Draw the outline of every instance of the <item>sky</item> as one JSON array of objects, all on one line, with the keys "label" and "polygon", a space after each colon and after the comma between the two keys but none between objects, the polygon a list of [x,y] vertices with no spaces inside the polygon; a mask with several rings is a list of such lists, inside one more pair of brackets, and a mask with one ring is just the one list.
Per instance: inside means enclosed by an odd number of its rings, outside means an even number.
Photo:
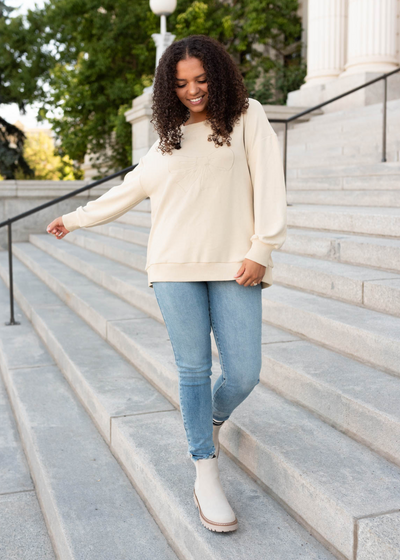
[{"label": "sky", "polygon": [[[0,104],[0,116],[4,118],[13,125],[18,120],[24,124],[27,128],[36,127],[40,127],[49,128],[49,123],[38,123],[36,119],[38,110],[38,106],[27,106],[27,112],[25,116],[20,113],[16,104],[5,105]],[[19,9],[14,11],[11,15],[25,14],[28,9],[33,9],[36,5],[41,6],[45,3],[44,0],[6,0],[6,5]]]}]

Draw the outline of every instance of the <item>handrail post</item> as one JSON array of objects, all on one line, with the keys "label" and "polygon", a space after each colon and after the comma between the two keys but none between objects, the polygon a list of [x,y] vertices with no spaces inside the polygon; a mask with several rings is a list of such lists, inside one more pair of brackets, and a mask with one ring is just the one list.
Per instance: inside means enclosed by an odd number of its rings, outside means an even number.
[{"label": "handrail post", "polygon": [[4,323],[8,326],[17,325],[21,324],[14,320],[14,306],[13,285],[13,281],[12,258],[12,223],[10,220],[8,223],[8,246],[9,268],[9,281],[10,303],[10,323]]},{"label": "handrail post", "polygon": [[385,76],[384,80],[383,78],[384,84],[384,90],[383,111],[383,127],[382,148],[382,157],[381,162],[386,162],[387,161],[386,156],[386,137],[387,115],[387,77]]}]

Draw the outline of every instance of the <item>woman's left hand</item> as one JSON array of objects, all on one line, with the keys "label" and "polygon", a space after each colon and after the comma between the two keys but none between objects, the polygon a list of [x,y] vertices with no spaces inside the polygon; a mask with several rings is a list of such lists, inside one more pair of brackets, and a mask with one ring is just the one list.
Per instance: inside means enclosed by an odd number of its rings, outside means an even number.
[{"label": "woman's left hand", "polygon": [[65,237],[68,233],[71,233],[65,227],[63,221],[62,216],[59,216],[59,217],[52,221],[47,227],[47,231],[49,234],[53,234],[57,239],[61,239]]},{"label": "woman's left hand", "polygon": [[234,276],[234,278],[241,277],[236,280],[239,284],[246,286],[252,286],[254,283],[259,284],[264,276],[266,269],[266,267],[249,259],[244,259],[243,263],[239,270]]}]

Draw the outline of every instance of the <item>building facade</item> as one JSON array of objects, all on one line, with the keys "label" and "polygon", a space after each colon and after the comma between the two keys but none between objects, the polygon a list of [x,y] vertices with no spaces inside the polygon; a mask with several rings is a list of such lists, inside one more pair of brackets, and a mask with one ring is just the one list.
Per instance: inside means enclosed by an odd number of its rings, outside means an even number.
[{"label": "building facade", "polygon": [[[303,55],[307,62],[307,74],[304,83],[299,90],[289,93],[287,104],[293,106],[312,106],[351,89],[384,73],[390,72],[400,66],[400,0],[300,0],[299,11],[303,24]],[[323,109],[329,111],[378,102],[382,97],[383,82],[379,82],[349,96]],[[388,79],[388,99],[400,98],[400,76],[396,75]]]}]

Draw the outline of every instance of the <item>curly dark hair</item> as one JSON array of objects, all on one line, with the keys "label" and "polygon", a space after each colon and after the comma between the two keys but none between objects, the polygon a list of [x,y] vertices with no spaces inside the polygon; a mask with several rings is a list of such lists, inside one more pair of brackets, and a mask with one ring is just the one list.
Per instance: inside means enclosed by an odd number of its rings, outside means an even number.
[{"label": "curly dark hair", "polygon": [[191,57],[195,57],[201,61],[206,72],[208,93],[207,120],[211,125],[213,133],[209,135],[208,140],[214,142],[216,147],[222,146],[225,141],[229,147],[234,124],[239,121],[240,115],[248,109],[248,92],[244,84],[242,76],[236,64],[223,45],[213,38],[203,35],[193,35],[171,44],[163,54],[156,69],[153,87],[152,119],[151,120],[160,138],[159,147],[163,153],[171,154],[173,149],[179,149],[182,136],[181,125],[185,123],[190,116],[190,111],[180,100],[176,94],[176,67],[178,62]]}]

